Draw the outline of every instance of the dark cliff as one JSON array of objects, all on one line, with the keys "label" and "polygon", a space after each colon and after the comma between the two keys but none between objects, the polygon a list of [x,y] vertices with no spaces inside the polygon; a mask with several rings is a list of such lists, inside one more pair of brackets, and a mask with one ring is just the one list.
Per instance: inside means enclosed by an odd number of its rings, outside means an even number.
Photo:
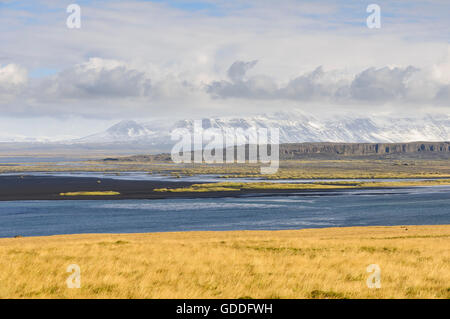
[{"label": "dark cliff", "polygon": [[381,156],[385,157],[390,155],[423,156],[427,157],[431,156],[446,157],[450,156],[450,142],[414,142],[410,143],[308,143],[284,144],[280,145],[280,159],[294,159],[303,157],[314,156],[353,156],[363,157],[368,156]]}]

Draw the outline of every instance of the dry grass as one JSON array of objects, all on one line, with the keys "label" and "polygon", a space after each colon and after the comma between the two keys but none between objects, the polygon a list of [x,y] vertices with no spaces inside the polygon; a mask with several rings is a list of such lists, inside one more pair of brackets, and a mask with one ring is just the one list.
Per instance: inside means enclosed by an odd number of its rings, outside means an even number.
[{"label": "dry grass", "polygon": [[194,184],[188,187],[176,188],[167,188],[153,189],[157,192],[206,192],[229,191],[252,190],[260,190],[267,189],[282,190],[323,189],[340,189],[345,188],[349,189],[362,188],[375,188],[379,187],[384,188],[412,187],[446,185],[450,185],[450,179],[431,179],[429,180],[407,181],[369,182],[347,181],[319,182],[307,183],[281,183],[259,182],[252,182],[238,183],[230,182]]},{"label": "dry grass", "polygon": [[[264,175],[264,178],[273,179],[367,179],[414,178],[450,178],[450,167],[448,159],[436,159],[432,160],[418,159],[401,160],[387,159],[350,159],[332,160],[316,159],[314,160],[285,160],[280,162],[280,168],[276,174],[270,175]],[[141,162],[119,161],[115,162],[91,161],[84,161],[63,165],[54,165],[54,163],[35,163],[24,166],[19,163],[0,164],[0,173],[20,173],[25,174],[29,172],[101,172],[115,174],[120,174],[120,172],[135,171],[145,172],[152,174],[170,175],[174,177],[189,176],[204,174],[220,175],[224,178],[243,177],[250,177],[261,178],[260,169],[261,164],[176,164],[169,162]]]},{"label": "dry grass", "polygon": [[[338,228],[290,231],[188,232],[180,233],[58,236],[50,237],[0,239],[0,298],[9,298],[236,298],[250,297],[255,298],[450,298],[450,225],[442,226],[376,227]],[[367,274],[366,267],[370,264],[378,264],[381,268],[381,289],[369,289],[366,284]],[[69,275],[66,271],[69,264],[78,264],[81,268],[81,289],[68,289],[65,282]]]}]

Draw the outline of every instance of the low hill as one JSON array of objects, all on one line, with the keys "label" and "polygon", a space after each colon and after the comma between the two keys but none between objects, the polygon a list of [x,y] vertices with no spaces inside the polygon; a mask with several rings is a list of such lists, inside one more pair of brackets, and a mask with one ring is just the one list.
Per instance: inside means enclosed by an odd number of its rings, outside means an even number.
[{"label": "low hill", "polygon": [[[450,158],[450,142],[422,142],[400,143],[325,143],[294,143],[280,144],[279,148],[280,160],[289,160],[315,158],[328,158],[332,159],[339,158],[399,158],[432,158],[441,159]],[[134,161],[138,162],[153,161],[157,162],[166,161],[171,161],[171,156],[168,152],[156,155],[139,155],[117,158],[105,158],[104,161],[115,161],[120,159],[122,161]],[[248,145],[246,145],[246,153],[248,156]]]}]

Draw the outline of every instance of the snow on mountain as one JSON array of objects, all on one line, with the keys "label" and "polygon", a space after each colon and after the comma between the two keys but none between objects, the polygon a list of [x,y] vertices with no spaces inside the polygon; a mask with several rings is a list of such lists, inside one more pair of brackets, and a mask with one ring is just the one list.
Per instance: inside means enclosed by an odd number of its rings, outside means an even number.
[{"label": "snow on mountain", "polygon": [[112,126],[105,131],[98,133],[76,140],[76,142],[87,143],[106,143],[123,142],[142,139],[146,139],[150,137],[152,132],[146,128],[142,125],[132,120],[122,121]]},{"label": "snow on mountain", "polygon": [[[250,117],[221,117],[201,120],[203,129],[214,128],[223,130],[228,129],[241,129],[245,130],[252,127],[261,128],[278,128],[280,133],[280,143],[321,142],[409,142],[418,141],[450,141],[450,116],[446,115],[433,116],[429,115],[419,118],[367,118],[335,117],[331,119],[320,119],[301,113],[283,113],[266,114]],[[153,145],[172,145],[176,142],[171,140],[170,133],[175,129],[185,128],[192,132],[194,125],[194,120],[185,120],[173,122],[166,120],[155,120],[150,122],[122,121],[104,131],[72,142],[77,143],[143,143]]]},{"label": "snow on mountain", "polygon": [[73,139],[75,137],[71,136],[58,136],[54,137],[40,136],[35,136],[33,137],[21,135],[17,135],[6,133],[0,132],[0,143],[50,143],[58,141],[63,140]]},{"label": "snow on mountain", "polygon": [[86,137],[70,141],[70,143],[82,144],[89,143],[96,143],[100,144],[111,143],[126,143],[131,142],[140,144],[163,145],[171,141],[170,138],[170,133],[173,128],[173,123],[168,124],[167,121],[156,121],[141,123],[131,120],[124,120],[112,126],[105,131],[90,135]]},{"label": "snow on mountain", "polygon": [[380,118],[375,120],[377,127],[380,127],[380,131],[374,136],[378,139],[383,140],[388,140],[394,142],[432,141],[450,141],[450,116],[446,115],[435,116],[427,115],[421,118],[392,118],[386,119]]}]

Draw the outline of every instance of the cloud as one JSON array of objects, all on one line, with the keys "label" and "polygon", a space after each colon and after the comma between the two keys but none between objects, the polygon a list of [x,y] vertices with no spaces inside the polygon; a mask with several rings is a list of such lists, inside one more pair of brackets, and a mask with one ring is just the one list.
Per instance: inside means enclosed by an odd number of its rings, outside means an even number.
[{"label": "cloud", "polygon": [[234,62],[229,68],[227,73],[232,82],[238,82],[242,81],[247,71],[254,67],[257,63],[259,61],[255,60],[250,62],[238,61]]},{"label": "cloud", "polygon": [[319,66],[312,72],[301,75],[290,81],[285,87],[281,88],[277,94],[277,97],[285,99],[306,100],[327,99],[336,97],[337,99],[342,93],[340,92],[344,91],[347,84],[345,80],[340,76],[336,76],[336,72],[325,72],[322,66]]},{"label": "cloud", "polygon": [[23,87],[27,82],[27,78],[28,78],[26,69],[16,64],[8,64],[2,67],[0,64],[0,93],[7,94],[11,94],[15,93]]},{"label": "cloud", "polygon": [[147,116],[151,114],[179,111],[185,107],[185,102],[201,95],[207,96],[199,85],[172,72],[164,72],[146,63],[132,63],[111,59],[91,58],[86,61],[65,69],[55,74],[27,80],[26,76],[27,72],[25,68],[12,64],[0,69],[0,109],[6,116],[29,117],[45,116],[64,117],[75,115],[90,118],[105,118],[131,116]]},{"label": "cloud", "polygon": [[108,99],[124,99],[132,97],[138,97],[149,96],[151,92],[151,83],[150,79],[144,72],[134,69],[119,61],[113,60],[107,60],[99,58],[91,58],[86,62],[65,70],[55,75],[45,79],[38,84],[34,92],[39,97],[44,100],[59,99],[74,99],[78,100],[103,98]]},{"label": "cloud", "polygon": [[435,97],[435,100],[437,104],[443,105],[448,107],[450,103],[450,85],[446,85],[442,87],[441,87],[437,93]]},{"label": "cloud", "polygon": [[[342,76],[335,72],[325,72],[321,65],[314,70],[298,76],[291,80],[284,86],[277,85],[276,76],[257,75],[245,78],[245,72],[241,72],[239,78],[229,76],[232,81],[215,81],[207,86],[207,92],[213,97],[217,99],[237,98],[246,99],[268,99],[272,100],[283,99],[302,101],[331,98],[338,97],[346,88],[348,84]],[[249,65],[254,66],[254,62],[246,62],[238,61],[233,63],[228,72],[229,75],[232,69],[241,66],[241,70],[247,71]]]},{"label": "cloud", "polygon": [[408,98],[408,90],[407,81],[413,74],[418,72],[420,70],[411,66],[404,68],[397,67],[393,68],[385,67],[379,69],[371,68],[367,69],[356,75],[349,88],[351,97],[356,100],[375,102],[376,103]]},{"label": "cloud", "polygon": [[[66,4],[55,1],[38,1],[24,0],[24,5],[10,4],[0,10],[0,42],[9,44],[0,48],[0,68],[5,70],[5,65],[15,65],[14,75],[0,77],[0,111],[11,116],[63,116],[67,114],[94,118],[104,116],[109,118],[167,116],[190,117],[194,114],[204,116],[267,112],[298,107],[327,114],[330,109],[341,113],[344,108],[364,111],[366,105],[389,105],[393,112],[400,108],[415,112],[423,105],[445,107],[449,106],[450,64],[448,59],[433,65],[447,48],[450,23],[446,15],[450,6],[448,1],[432,2],[414,1],[414,6],[401,3],[395,6],[383,0],[379,3],[382,8],[382,29],[374,30],[366,28],[366,4],[329,0],[324,2],[287,0],[277,2],[277,11],[271,1],[212,1],[221,15],[211,14],[210,10],[189,10],[182,6],[175,7],[164,2],[144,1],[106,1],[82,3],[82,28],[75,30],[66,28]],[[35,70],[63,70],[55,74],[26,77],[26,69],[32,76]]]},{"label": "cloud", "polygon": [[235,98],[246,98],[255,99],[262,98],[260,99],[270,98],[273,91],[277,89],[275,82],[270,77],[258,75],[246,79],[246,73],[257,64],[257,60],[248,62],[240,61],[234,62],[228,69],[227,74],[230,81],[214,81],[207,85],[207,92],[211,94],[215,98],[226,98],[230,97]]},{"label": "cloud", "polygon": [[[287,81],[278,81],[278,74],[268,75],[256,73],[257,60],[246,61],[238,60],[232,63],[225,73],[227,80],[214,80],[199,82],[188,73],[179,75],[171,69],[163,71],[152,67],[147,64],[131,63],[113,59],[91,58],[85,62],[74,65],[56,74],[39,78],[27,78],[27,71],[21,66],[10,64],[0,68],[0,107],[4,114],[15,116],[63,116],[75,114],[87,117],[122,117],[126,115],[143,116],[150,114],[183,114],[226,110],[229,105],[233,106],[231,111],[236,112],[236,104],[242,112],[264,107],[264,111],[271,111],[275,105],[291,106],[295,103],[314,103],[318,112],[325,108],[362,110],[385,105],[397,108],[408,106],[446,107],[450,106],[450,83],[446,71],[448,66],[447,59],[426,68],[385,66],[379,68],[371,67],[353,74],[340,69],[326,70],[321,66],[298,75]],[[252,69],[252,75],[248,74]]]},{"label": "cloud", "polygon": [[235,61],[228,70],[229,81],[214,81],[206,86],[206,90],[214,99],[225,99],[288,100],[299,101],[326,102],[336,104],[363,104],[407,103],[412,104],[417,103],[440,104],[445,103],[450,104],[448,89],[450,81],[446,77],[446,73],[441,70],[447,67],[446,63],[423,69],[411,66],[403,67],[396,67],[368,68],[350,77],[345,72],[337,70],[325,71],[321,65],[312,71],[300,75],[289,81],[284,85],[277,85],[275,80],[276,76],[258,75],[246,77],[246,71],[254,66],[254,62]]}]

